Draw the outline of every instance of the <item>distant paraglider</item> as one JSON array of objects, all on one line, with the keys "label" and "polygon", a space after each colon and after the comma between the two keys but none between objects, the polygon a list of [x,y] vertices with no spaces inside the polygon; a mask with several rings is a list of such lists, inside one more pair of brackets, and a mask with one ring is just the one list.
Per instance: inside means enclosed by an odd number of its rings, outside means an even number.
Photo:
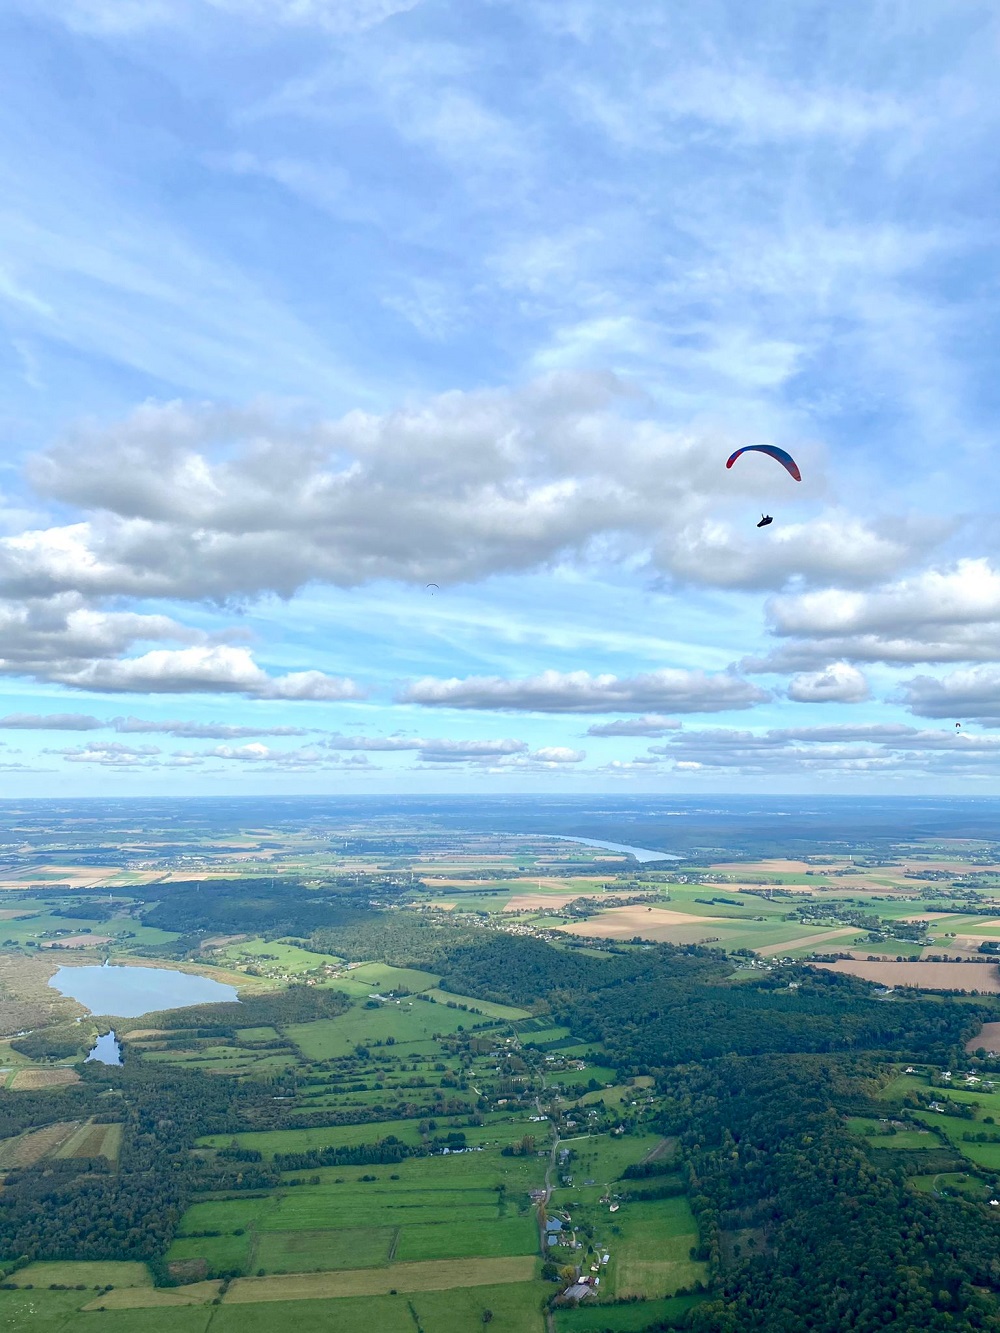
[{"label": "distant paraglider", "polygon": [[955,726],[956,733],[961,733],[962,724],[956,721]]},{"label": "distant paraglider", "polygon": [[747,452],[761,452],[781,463],[792,477],[797,481],[801,481],[801,474],[797,464],[790,454],[777,446],[767,445],[754,445],[740,448],[729,457],[726,464],[727,469],[731,468],[738,457]]},{"label": "distant paraglider", "polygon": [[429,592],[433,596],[436,592],[440,590],[439,585],[433,582],[432,582],[425,585],[425,590]]},{"label": "distant paraglider", "polygon": [[773,517],[769,515],[762,515],[761,519],[756,525],[759,529],[769,525],[773,522]]}]

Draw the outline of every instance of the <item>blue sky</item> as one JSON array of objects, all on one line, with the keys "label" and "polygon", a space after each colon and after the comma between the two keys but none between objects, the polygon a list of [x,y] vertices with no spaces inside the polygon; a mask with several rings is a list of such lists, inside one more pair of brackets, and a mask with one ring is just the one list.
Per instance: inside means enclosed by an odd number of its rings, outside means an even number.
[{"label": "blue sky", "polygon": [[[997,791],[1000,774],[1000,553],[997,549],[998,188],[995,6],[970,2],[853,4],[534,0],[12,0],[0,21],[0,794],[430,791]],[[767,441],[793,451],[804,472],[800,485],[760,454],[724,468],[733,449]]]}]

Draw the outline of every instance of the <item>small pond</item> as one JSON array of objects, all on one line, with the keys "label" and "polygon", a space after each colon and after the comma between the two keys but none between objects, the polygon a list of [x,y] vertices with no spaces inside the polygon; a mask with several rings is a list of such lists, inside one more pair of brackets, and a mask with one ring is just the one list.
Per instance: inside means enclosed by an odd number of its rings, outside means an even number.
[{"label": "small pond", "polygon": [[100,966],[60,967],[49,982],[52,987],[76,1000],[92,1013],[134,1017],[150,1012],[202,1004],[236,1001],[238,997],[235,987],[199,975],[170,969],[132,966]]},{"label": "small pond", "polygon": [[116,1039],[115,1033],[113,1030],[98,1037],[94,1046],[87,1056],[86,1061],[96,1061],[109,1065],[122,1066],[121,1049]]}]

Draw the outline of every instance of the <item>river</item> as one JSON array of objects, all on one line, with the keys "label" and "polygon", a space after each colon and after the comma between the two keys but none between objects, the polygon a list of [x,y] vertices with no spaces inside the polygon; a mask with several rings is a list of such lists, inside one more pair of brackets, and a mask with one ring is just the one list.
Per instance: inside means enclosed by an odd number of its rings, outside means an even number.
[{"label": "river", "polygon": [[676,855],[599,839],[564,835],[555,835],[549,834],[545,836],[631,855],[637,862],[644,863],[654,861],[679,861],[684,859]]}]

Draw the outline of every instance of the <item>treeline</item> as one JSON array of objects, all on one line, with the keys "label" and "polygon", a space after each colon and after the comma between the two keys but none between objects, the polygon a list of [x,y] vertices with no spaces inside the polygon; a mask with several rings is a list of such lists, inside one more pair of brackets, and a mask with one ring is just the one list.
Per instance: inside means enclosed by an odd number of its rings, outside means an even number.
[{"label": "treeline", "polygon": [[231,1036],[236,1028],[264,1027],[308,1022],[318,1018],[335,1017],[350,1008],[352,1000],[343,992],[332,988],[292,985],[283,991],[248,995],[239,1001],[206,1004],[165,1011],[156,1016],[156,1027],[166,1030],[197,1029],[201,1035]]},{"label": "treeline", "polygon": [[385,1140],[372,1144],[347,1147],[328,1147],[300,1152],[274,1154],[274,1164],[279,1171],[312,1170],[324,1167],[354,1166],[380,1164],[397,1164],[409,1157],[426,1156],[429,1149],[423,1146],[409,1146],[390,1135]]}]

